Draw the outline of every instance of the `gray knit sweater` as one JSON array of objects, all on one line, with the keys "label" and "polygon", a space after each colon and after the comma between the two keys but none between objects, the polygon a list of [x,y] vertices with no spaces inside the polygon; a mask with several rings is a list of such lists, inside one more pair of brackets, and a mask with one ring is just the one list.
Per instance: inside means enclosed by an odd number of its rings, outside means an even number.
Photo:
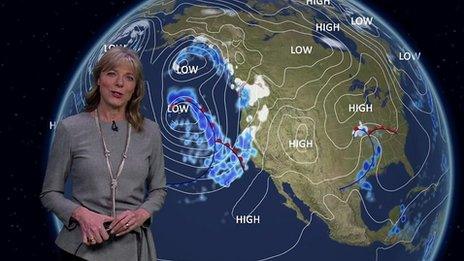
[{"label": "gray knit sweater", "polygon": [[[110,216],[112,211],[111,181],[104,154],[103,146],[94,117],[90,113],[82,112],[62,120],[58,123],[48,160],[46,173],[40,198],[43,205],[58,216],[64,225],[55,243],[64,250],[89,260],[156,260],[155,246],[149,226],[151,219],[138,229],[116,240],[106,242],[96,247],[88,247],[82,243],[82,237],[77,222],[71,218],[72,213],[78,206],[83,206],[93,211]],[[137,132],[133,129],[124,168],[118,180],[118,186],[116,190],[116,213],[143,208],[153,214],[160,210],[164,202],[166,194],[166,180],[164,170],[164,158],[160,128],[155,122],[145,118],[142,132]],[[111,123],[100,121],[107,146],[110,151],[110,160],[114,176],[117,172],[119,164],[122,159],[128,128],[127,120],[116,121],[119,131],[111,131]],[[66,179],[71,181],[72,197],[68,199],[64,195]]]}]

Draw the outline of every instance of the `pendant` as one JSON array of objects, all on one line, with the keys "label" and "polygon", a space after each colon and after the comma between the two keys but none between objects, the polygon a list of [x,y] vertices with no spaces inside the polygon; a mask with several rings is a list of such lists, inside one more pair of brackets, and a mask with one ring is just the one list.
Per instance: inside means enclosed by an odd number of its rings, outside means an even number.
[{"label": "pendant", "polygon": [[118,184],[117,179],[112,179],[111,183],[111,187],[112,189],[116,189],[116,188]]}]

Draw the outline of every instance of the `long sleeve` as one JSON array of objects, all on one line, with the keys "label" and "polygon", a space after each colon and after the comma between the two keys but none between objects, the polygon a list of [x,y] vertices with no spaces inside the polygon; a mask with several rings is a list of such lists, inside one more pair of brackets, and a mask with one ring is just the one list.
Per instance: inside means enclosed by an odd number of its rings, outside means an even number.
[{"label": "long sleeve", "polygon": [[[153,214],[161,209],[164,203],[167,192],[166,189],[166,181],[164,161],[164,157],[162,141],[160,128],[157,124],[156,127],[154,142],[152,146],[153,149],[150,158],[149,177],[148,175],[147,182],[148,182],[147,189],[148,194],[145,200],[140,207],[146,210],[151,214]],[[148,224],[152,222],[149,220]]]},{"label": "long sleeve", "polygon": [[56,131],[47,165],[46,172],[40,197],[41,202],[44,207],[58,216],[65,226],[70,227],[72,224],[71,216],[74,210],[81,205],[70,200],[64,196],[65,186],[66,179],[70,171],[71,163],[72,162],[71,141],[70,135],[61,121],[57,125]]}]

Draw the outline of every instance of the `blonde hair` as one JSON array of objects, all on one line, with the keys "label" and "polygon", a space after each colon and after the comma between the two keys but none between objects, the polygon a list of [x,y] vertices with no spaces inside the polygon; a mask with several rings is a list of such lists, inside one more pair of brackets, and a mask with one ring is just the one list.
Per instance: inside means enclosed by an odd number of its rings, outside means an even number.
[{"label": "blonde hair", "polygon": [[107,50],[94,67],[92,73],[93,78],[92,87],[90,91],[86,93],[85,98],[86,104],[84,108],[84,112],[93,112],[98,106],[101,98],[100,89],[97,83],[101,73],[113,69],[123,61],[129,62],[133,68],[136,80],[136,86],[131,98],[126,105],[125,117],[137,132],[142,131],[143,127],[144,117],[141,115],[140,110],[142,100],[145,93],[145,87],[143,77],[142,65],[139,57],[136,52],[128,48],[120,46],[117,46]]}]

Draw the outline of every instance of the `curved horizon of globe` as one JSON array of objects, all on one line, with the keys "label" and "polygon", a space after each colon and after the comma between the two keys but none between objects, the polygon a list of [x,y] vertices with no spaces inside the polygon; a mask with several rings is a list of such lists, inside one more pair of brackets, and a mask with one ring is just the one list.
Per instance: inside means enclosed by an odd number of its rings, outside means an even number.
[{"label": "curved horizon of globe", "polygon": [[[191,253],[192,259],[217,260],[228,243],[233,243],[247,254],[234,253],[229,259],[269,260],[274,258],[299,259],[308,256],[335,259],[348,255],[357,258],[434,259],[447,221],[452,187],[452,158],[446,119],[433,86],[416,55],[384,21],[358,2],[320,1],[195,1],[147,2],[137,7],[108,31],[90,52],[75,76],[62,103],[58,119],[77,113],[83,106],[83,97],[91,78],[89,70],[110,44],[128,46],[139,53],[144,64],[148,92],[142,110],[161,126],[166,154],[166,169],[171,192],[165,209],[159,213],[157,223],[170,225],[155,228],[162,239],[156,244],[163,258],[174,260],[185,258],[184,253]],[[203,255],[201,242],[207,241],[214,250]],[[259,223],[240,223],[241,217],[255,217]],[[356,135],[356,127],[365,128],[370,135]],[[267,238],[267,247],[253,244]],[[220,235],[228,235],[219,242],[210,241]],[[185,249],[173,249],[181,240]],[[374,145],[382,148],[377,154]]]}]

